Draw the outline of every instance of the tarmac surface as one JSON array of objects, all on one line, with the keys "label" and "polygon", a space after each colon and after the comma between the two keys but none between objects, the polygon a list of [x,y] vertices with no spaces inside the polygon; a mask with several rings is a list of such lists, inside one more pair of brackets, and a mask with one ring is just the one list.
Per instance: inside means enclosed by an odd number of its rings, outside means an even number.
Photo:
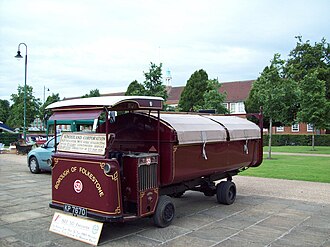
[{"label": "tarmac surface", "polygon": [[[174,200],[176,207],[176,217],[168,228],[158,228],[153,225],[151,219],[147,218],[121,224],[104,224],[100,239],[99,246],[198,246],[275,246],[314,246],[330,247],[330,184],[237,176],[232,179],[236,184],[238,192],[235,203],[229,206],[218,204],[215,197],[207,197],[198,192],[186,192],[182,197]],[[47,206],[51,200],[51,173],[31,174],[26,163],[26,156],[11,154],[0,154],[0,246],[15,246],[19,247],[30,246],[45,247],[70,246],[91,246],[81,242],[50,232],[49,228],[55,211]]]}]

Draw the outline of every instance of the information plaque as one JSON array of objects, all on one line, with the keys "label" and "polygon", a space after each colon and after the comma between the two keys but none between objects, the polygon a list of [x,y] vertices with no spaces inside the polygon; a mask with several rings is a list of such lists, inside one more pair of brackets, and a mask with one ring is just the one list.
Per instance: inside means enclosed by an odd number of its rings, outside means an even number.
[{"label": "information plaque", "polygon": [[58,150],[64,152],[69,152],[89,154],[99,155],[103,155],[105,154],[106,142],[106,134],[96,134],[76,133],[63,133],[58,147]]},{"label": "information plaque", "polygon": [[49,231],[65,236],[93,245],[97,245],[99,240],[103,225],[103,223],[93,221],[82,218],[76,217],[69,215],[56,212],[55,211]]}]

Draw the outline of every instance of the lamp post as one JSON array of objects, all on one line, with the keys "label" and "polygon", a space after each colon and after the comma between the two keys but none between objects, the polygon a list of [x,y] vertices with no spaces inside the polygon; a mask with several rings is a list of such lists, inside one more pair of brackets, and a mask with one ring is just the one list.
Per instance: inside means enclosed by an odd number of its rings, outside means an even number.
[{"label": "lamp post", "polygon": [[[43,116],[42,129],[43,130],[45,130],[45,128],[47,121],[45,118],[46,114]],[[43,102],[45,105],[45,96],[46,88],[44,84],[44,89],[43,94],[44,92],[43,97]],[[47,89],[48,93],[50,90],[48,87]],[[47,134],[48,136],[48,131]]]},{"label": "lamp post", "polygon": [[23,132],[24,140],[26,140],[26,87],[27,71],[27,45],[24,43],[20,43],[18,46],[18,48],[17,55],[14,57],[19,59],[24,58],[21,56],[20,47],[22,45],[24,45],[26,49],[25,58],[25,74],[24,91],[24,127]]},{"label": "lamp post", "polygon": [[[43,103],[45,103],[45,96],[46,88],[44,84],[44,89],[43,94],[44,92],[43,97]],[[47,89],[48,93],[50,90],[48,87]]]}]

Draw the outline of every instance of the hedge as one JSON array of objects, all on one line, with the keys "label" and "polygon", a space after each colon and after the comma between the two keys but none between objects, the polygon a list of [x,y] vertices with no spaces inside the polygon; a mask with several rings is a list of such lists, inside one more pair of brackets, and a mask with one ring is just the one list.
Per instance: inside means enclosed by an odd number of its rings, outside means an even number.
[{"label": "hedge", "polygon": [[[288,135],[283,134],[279,135],[273,134],[272,137],[272,146],[311,146],[312,144],[312,135],[294,135],[286,134]],[[330,135],[324,134],[326,135],[315,135],[315,146],[330,146]],[[268,146],[269,135],[264,135],[263,144],[264,146]]]},{"label": "hedge", "polygon": [[0,133],[0,143],[4,143],[7,146],[11,145],[10,144],[10,143],[15,142],[19,139],[20,134],[18,133],[14,133],[2,132],[4,133]]}]

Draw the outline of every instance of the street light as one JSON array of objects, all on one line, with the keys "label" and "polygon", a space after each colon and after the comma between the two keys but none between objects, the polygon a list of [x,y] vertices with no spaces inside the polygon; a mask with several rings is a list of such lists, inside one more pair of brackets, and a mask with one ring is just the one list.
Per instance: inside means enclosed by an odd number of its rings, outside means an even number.
[{"label": "street light", "polygon": [[[46,88],[44,84],[43,98],[43,103],[45,103],[45,96]],[[48,93],[50,90],[48,87],[47,89]]]},{"label": "street light", "polygon": [[[46,114],[47,115],[46,113],[43,117],[42,131],[43,129],[44,131],[47,121],[45,118]],[[45,105],[45,96],[46,88],[44,84],[44,89],[43,94],[44,92],[43,97],[43,102]],[[48,87],[47,89],[48,93],[50,90]]]},{"label": "street light", "polygon": [[26,87],[27,71],[27,45],[24,43],[20,43],[18,46],[18,48],[17,55],[14,57],[19,59],[24,58],[21,56],[20,47],[22,45],[24,45],[26,49],[25,60],[25,74],[24,91],[24,127],[23,132],[24,140],[26,140]]}]

